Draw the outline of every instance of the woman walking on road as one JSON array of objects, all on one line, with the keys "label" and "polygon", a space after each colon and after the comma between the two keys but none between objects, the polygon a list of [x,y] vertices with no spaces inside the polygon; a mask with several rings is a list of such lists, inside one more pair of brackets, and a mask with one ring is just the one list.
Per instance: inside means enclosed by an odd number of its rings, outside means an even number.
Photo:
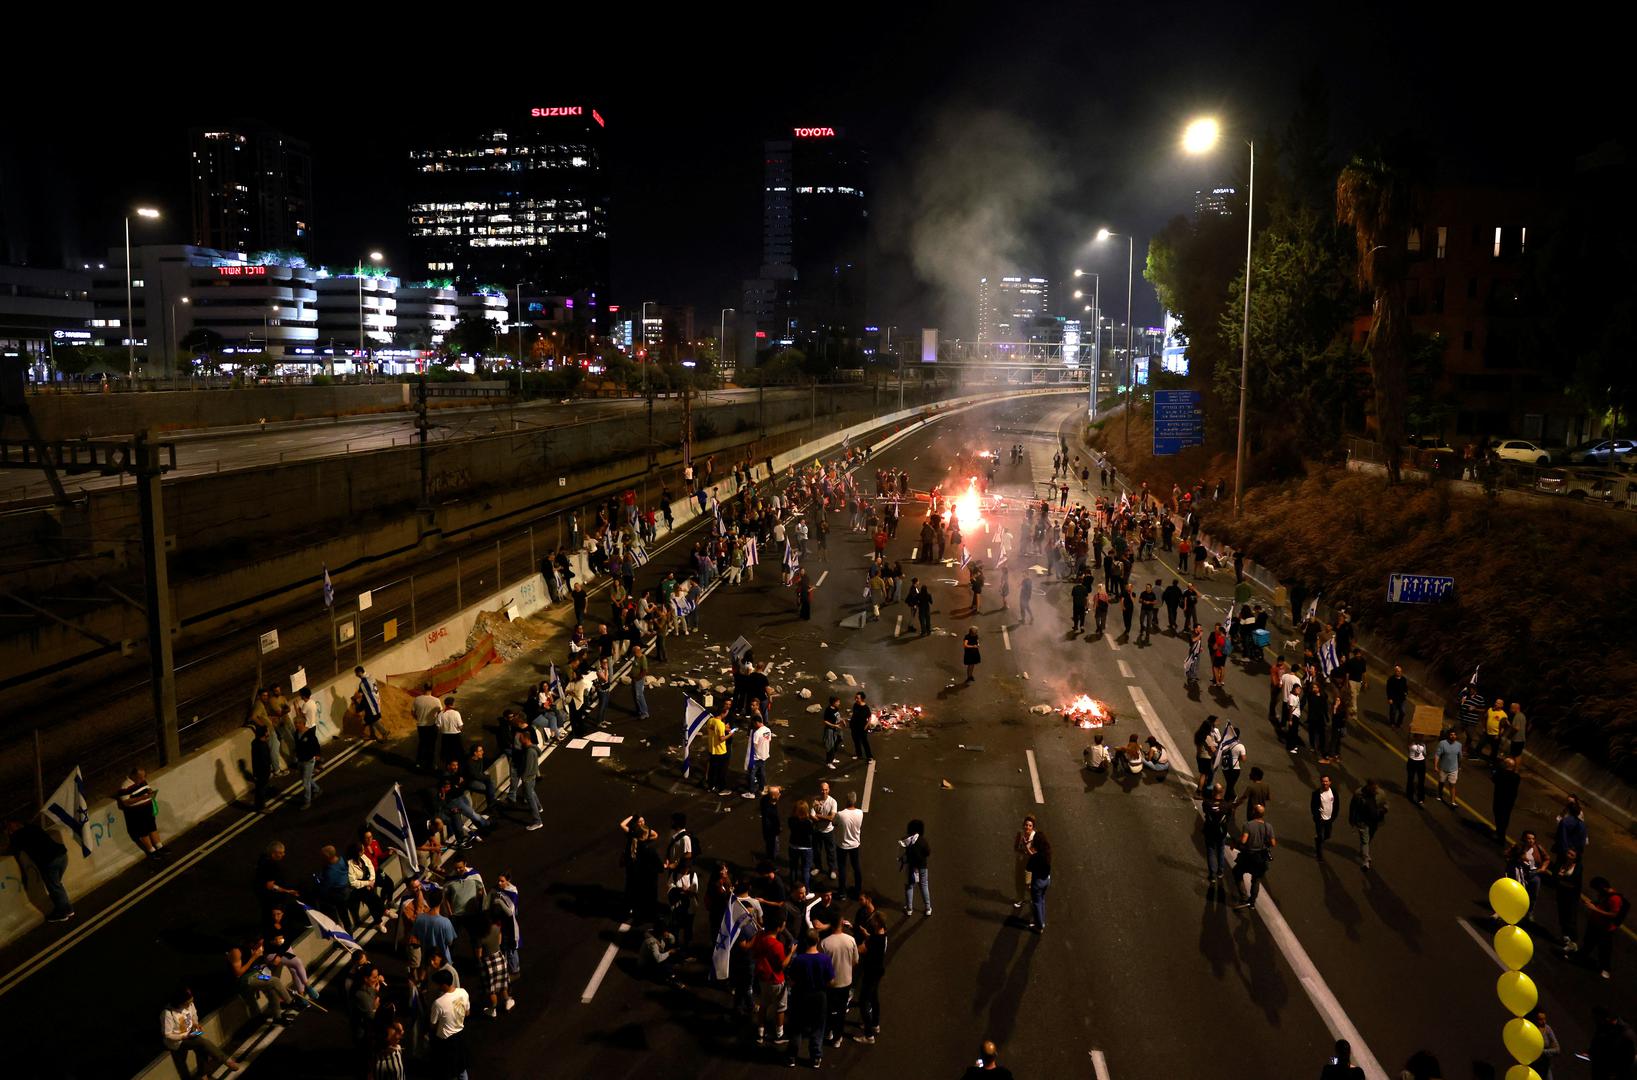
[{"label": "woman walking on road", "polygon": [[900,866],[906,871],[905,888],[905,915],[913,914],[913,896],[917,885],[921,891],[925,915],[931,916],[932,912],[928,866],[930,848],[925,838],[925,825],[920,819],[912,819],[906,827],[906,834],[900,841]]},{"label": "woman walking on road", "polygon": [[979,647],[979,634],[975,625],[970,627],[963,640],[963,662],[967,670],[966,684],[974,682],[975,669],[981,662],[981,655]]},{"label": "woman walking on road", "polygon": [[659,838],[658,833],[648,828],[642,815],[630,815],[617,826],[624,840],[620,858],[625,877],[625,900],[630,913],[637,919],[647,919],[656,905],[660,860],[653,846]]},{"label": "woman walking on road", "polygon": [[1183,668],[1185,683],[1191,686],[1198,683],[1198,669],[1202,651],[1203,634],[1202,627],[1196,624],[1192,631],[1188,653]]}]

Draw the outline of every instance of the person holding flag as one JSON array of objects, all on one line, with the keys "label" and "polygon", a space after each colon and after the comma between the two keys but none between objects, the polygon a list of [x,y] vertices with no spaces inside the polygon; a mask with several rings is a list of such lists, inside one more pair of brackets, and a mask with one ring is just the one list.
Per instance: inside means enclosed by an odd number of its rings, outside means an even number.
[{"label": "person holding flag", "polygon": [[710,718],[707,710],[690,697],[684,696],[684,739],[682,753],[682,776],[688,779],[691,775],[691,744],[700,731],[704,729]]},{"label": "person holding flag", "polygon": [[418,878],[422,872],[418,856],[417,844],[399,785],[395,783],[389,791],[375,806],[366,819],[366,823],[384,843],[386,848],[398,853],[409,869],[411,878]]},{"label": "person holding flag", "polygon": [[376,727],[381,723],[382,713],[377,685],[362,666],[356,666],[353,674],[358,677],[358,698],[365,738],[379,741],[380,737]]},{"label": "person holding flag", "polygon": [[68,853],[66,846],[56,839],[37,822],[12,819],[5,826],[8,843],[6,853],[16,858],[25,889],[27,884],[27,871],[22,857],[26,855],[39,873],[52,904],[52,910],[46,917],[47,922],[64,922],[74,917],[76,912],[62,882],[67,867]]}]

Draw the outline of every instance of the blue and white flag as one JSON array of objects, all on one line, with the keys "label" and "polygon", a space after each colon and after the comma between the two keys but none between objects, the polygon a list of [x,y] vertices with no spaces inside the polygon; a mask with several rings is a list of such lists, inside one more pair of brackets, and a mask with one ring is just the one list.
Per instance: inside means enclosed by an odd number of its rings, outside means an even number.
[{"label": "blue and white flag", "polygon": [[1481,669],[1481,664],[1475,666],[1474,670],[1469,680],[1468,686],[1472,687],[1478,687],[1479,676]]},{"label": "blue and white flag", "polygon": [[1233,746],[1237,745],[1241,741],[1238,729],[1229,721],[1224,724],[1217,748],[1212,759],[1212,768],[1213,772],[1221,770],[1224,766],[1232,762],[1231,751]]},{"label": "blue and white flag", "polygon": [[1315,595],[1310,601],[1304,615],[1304,622],[1311,621],[1318,617],[1320,599],[1319,595]]},{"label": "blue and white flag", "polygon": [[1340,666],[1340,659],[1338,655],[1334,637],[1333,636],[1320,645],[1317,652],[1321,676],[1327,678]]},{"label": "blue and white flag", "polygon": [[689,777],[691,770],[691,743],[702,729],[709,717],[708,711],[690,698],[685,696],[684,703],[684,744],[682,752],[683,763],[682,776]]},{"label": "blue and white flag", "polygon": [[741,937],[755,930],[755,918],[747,906],[735,896],[730,898],[716,933],[712,957],[712,971],[714,980],[723,981],[729,977],[732,951]]},{"label": "blue and white flag", "polygon": [[630,548],[629,552],[632,562],[638,566],[644,566],[649,562],[650,556],[646,551],[645,547],[638,545]]},{"label": "blue and white flag", "polygon": [[783,565],[787,568],[793,571],[799,566],[800,561],[798,556],[790,541],[787,539],[785,543],[785,549],[783,561]]},{"label": "blue and white flag", "polygon": [[744,554],[746,567],[753,567],[759,564],[759,557],[757,540],[753,537],[747,537],[745,541]]},{"label": "blue and white flag", "polygon": [[361,952],[362,948],[347,931],[329,916],[311,905],[298,902],[315,930],[323,937],[340,945],[345,949],[352,952]]},{"label": "blue and white flag", "polygon": [[323,579],[322,586],[324,602],[326,608],[333,608],[335,599],[333,586],[327,568],[327,564],[323,568]]},{"label": "blue and white flag", "polygon": [[366,673],[359,677],[359,690],[363,698],[364,709],[367,716],[379,718],[382,714],[377,687],[374,680]]},{"label": "blue and white flag", "polygon": [[42,815],[49,824],[65,826],[78,842],[83,856],[89,858],[91,854],[91,837],[89,807],[84,792],[82,771],[77,765],[72,773],[59,786],[46,802],[42,810]]},{"label": "blue and white flag", "polygon": [[390,790],[377,804],[365,821],[381,839],[384,846],[399,853],[411,870],[413,875],[418,876],[421,871],[418,859],[417,845],[399,785],[395,783]]},{"label": "blue and white flag", "polygon": [[550,665],[548,675],[548,690],[556,699],[562,696],[563,688],[558,674],[555,667],[555,663],[553,661]]}]

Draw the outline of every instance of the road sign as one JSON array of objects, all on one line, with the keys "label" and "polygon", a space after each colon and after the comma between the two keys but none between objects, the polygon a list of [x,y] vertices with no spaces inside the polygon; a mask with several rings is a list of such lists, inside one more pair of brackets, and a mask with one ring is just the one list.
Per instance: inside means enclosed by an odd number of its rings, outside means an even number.
[{"label": "road sign", "polygon": [[1388,602],[1416,604],[1439,603],[1449,599],[1456,585],[1453,577],[1394,573],[1389,576]]},{"label": "road sign", "polygon": [[1153,408],[1154,424],[1153,452],[1156,457],[1173,455],[1188,447],[1203,445],[1204,417],[1201,391],[1155,391]]}]

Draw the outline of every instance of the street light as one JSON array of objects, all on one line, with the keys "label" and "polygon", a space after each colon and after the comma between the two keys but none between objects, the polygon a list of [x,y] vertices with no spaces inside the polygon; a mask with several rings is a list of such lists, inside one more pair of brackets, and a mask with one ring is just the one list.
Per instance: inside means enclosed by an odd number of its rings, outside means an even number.
[{"label": "street light", "polygon": [[[1126,331],[1127,384],[1126,399],[1125,442],[1129,447],[1130,437],[1130,416],[1132,409],[1133,388],[1135,383],[1135,367],[1132,338],[1132,309],[1134,253],[1134,237],[1130,234],[1126,234],[1128,241],[1127,310]],[[1099,229],[1096,235],[1097,241],[1102,242],[1119,235],[1105,227]]]},{"label": "street light", "polygon": [[[1246,254],[1244,288],[1244,306],[1241,341],[1241,370],[1234,498],[1234,511],[1236,515],[1241,511],[1247,446],[1246,437],[1248,390],[1248,336],[1251,296],[1251,275],[1255,154],[1254,141],[1247,138],[1246,143],[1249,150],[1249,175],[1246,210]],[[1220,137],[1220,124],[1213,118],[1200,118],[1189,123],[1183,134],[1182,143],[1184,150],[1191,154],[1203,154],[1213,149]]]},{"label": "street light", "polygon": [[176,304],[188,305],[192,302],[189,297],[184,296],[177,300],[173,300],[170,306],[170,354],[173,371],[179,369],[179,351],[177,340]]},{"label": "street light", "polygon": [[[127,315],[126,334],[128,346],[128,375],[133,381],[136,376],[134,349],[134,311],[132,261],[132,253],[130,235],[131,212],[125,216],[125,256],[127,276]],[[133,212],[135,216],[152,220],[160,218],[160,211],[154,208],[138,207]]]},{"label": "street light", "polygon": [[[361,260],[356,269],[355,276],[357,287],[359,327],[359,354],[364,352],[366,340],[364,308],[362,298],[363,265]],[[379,264],[384,260],[384,254],[378,251],[372,251],[367,255],[372,264]]]}]

